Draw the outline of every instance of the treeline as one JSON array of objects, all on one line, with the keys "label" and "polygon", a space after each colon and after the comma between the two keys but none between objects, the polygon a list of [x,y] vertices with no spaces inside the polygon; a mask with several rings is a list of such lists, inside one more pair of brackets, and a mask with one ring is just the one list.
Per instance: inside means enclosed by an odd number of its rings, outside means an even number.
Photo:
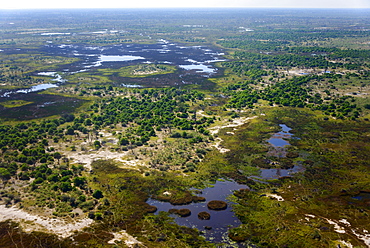
[{"label": "treeline", "polygon": [[[308,29],[310,30],[299,29],[295,30],[287,29],[280,29],[271,31],[268,27],[260,30],[249,32],[243,33],[243,35],[230,36],[226,36],[219,40],[217,44],[230,48],[238,48],[243,49],[243,45],[247,50],[257,48],[263,51],[264,48],[269,48],[271,47],[267,44],[276,45],[277,49],[289,46],[299,45],[303,43],[311,43],[317,41],[325,41],[329,39],[341,38],[350,37],[366,37],[368,34],[365,32],[358,31],[338,30],[316,30]],[[236,44],[240,44],[239,48]]]},{"label": "treeline", "polygon": [[268,54],[240,51],[234,52],[235,61],[222,62],[222,67],[229,68],[238,75],[244,75],[250,77],[251,79],[255,79],[259,77],[268,75],[267,70],[272,70],[281,69],[289,72],[290,69],[295,67],[305,69],[310,69],[333,70],[337,69],[358,70],[362,70],[364,65],[363,64],[348,62],[347,63],[341,62],[334,63],[329,61],[327,57],[323,55],[309,54],[311,55],[300,55],[287,53],[281,54]]}]

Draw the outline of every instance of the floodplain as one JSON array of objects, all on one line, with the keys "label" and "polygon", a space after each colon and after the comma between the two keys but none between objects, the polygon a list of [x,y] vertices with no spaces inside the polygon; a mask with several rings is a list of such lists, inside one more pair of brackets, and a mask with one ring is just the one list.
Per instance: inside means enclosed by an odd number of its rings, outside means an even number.
[{"label": "floodplain", "polygon": [[110,10],[0,10],[0,185],[0,247],[370,247],[369,155],[370,151],[370,34],[369,10],[229,9],[200,9]]}]

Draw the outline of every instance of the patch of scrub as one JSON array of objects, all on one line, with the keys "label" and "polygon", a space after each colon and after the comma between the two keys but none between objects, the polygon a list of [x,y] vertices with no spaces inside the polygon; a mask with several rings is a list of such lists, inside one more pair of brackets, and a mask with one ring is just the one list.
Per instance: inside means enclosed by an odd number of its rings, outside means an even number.
[{"label": "patch of scrub", "polygon": [[[234,119],[232,122],[226,125],[218,126],[216,126],[209,128],[209,130],[212,135],[216,135],[221,129],[226,128],[234,127],[234,131],[235,130],[237,130],[235,128],[244,124],[248,121],[257,117],[258,116],[253,116],[255,117],[242,117]],[[220,153],[225,153],[231,150],[222,147],[221,144],[224,141],[220,138],[218,137],[214,139],[216,140],[215,144],[211,145],[211,147],[215,147]],[[209,117],[202,112],[204,111],[199,111],[197,114],[201,116],[202,116]]]},{"label": "patch of scrub", "polygon": [[221,143],[224,141],[220,138],[216,138],[215,141],[216,139],[216,143],[212,145],[211,146],[211,147],[215,147],[220,153],[225,153],[231,150],[221,147]]}]

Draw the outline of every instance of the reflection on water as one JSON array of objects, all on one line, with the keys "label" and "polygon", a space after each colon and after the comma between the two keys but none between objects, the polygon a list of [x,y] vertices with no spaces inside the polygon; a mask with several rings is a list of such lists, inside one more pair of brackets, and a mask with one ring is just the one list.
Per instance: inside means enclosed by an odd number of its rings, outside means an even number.
[{"label": "reflection on water", "polygon": [[289,139],[294,135],[288,132],[291,130],[293,130],[284,124],[281,124],[279,125],[282,129],[283,130],[275,134],[268,140],[266,141],[269,142],[272,146],[277,147],[283,147],[289,145],[290,145],[290,143],[283,139]]},{"label": "reflection on water", "polygon": [[140,56],[124,55],[100,55],[99,58],[99,60],[92,65],[85,66],[85,68],[96,67],[101,66],[103,62],[126,62],[128,61],[141,60],[146,58]]},{"label": "reflection on water", "polygon": [[[227,198],[234,190],[245,189],[249,187],[239,184],[233,181],[217,181],[213,186],[202,190],[202,193],[198,195],[206,198],[206,202],[194,203],[188,205],[178,206],[174,206],[167,202],[161,202],[156,200],[150,199],[146,203],[156,206],[159,211],[167,211],[170,209],[179,209],[186,208],[191,210],[191,215],[187,217],[181,217],[173,215],[177,224],[198,229],[198,230],[203,231],[206,239],[213,242],[224,242],[231,243],[232,241],[228,239],[227,234],[228,229],[239,226],[241,224],[240,220],[236,217],[232,211],[231,203],[228,203],[228,209],[221,211],[215,211],[207,209],[207,202],[214,200],[218,200],[227,201]],[[210,213],[211,217],[209,220],[198,220],[198,213],[205,211]],[[205,230],[205,226],[213,228],[210,230]]]},{"label": "reflection on water", "polygon": [[304,167],[300,165],[295,165],[293,168],[289,169],[274,168],[270,169],[262,169],[261,167],[261,171],[260,178],[268,180],[275,179],[277,179],[281,177],[291,176],[295,173],[300,172],[304,170]]},{"label": "reflection on water", "polygon": [[184,69],[187,70],[196,70],[198,72],[213,73],[217,70],[209,65],[199,64],[192,64],[190,65],[179,65],[179,67]]},{"label": "reflection on water", "polygon": [[62,78],[62,76],[56,72],[38,72],[40,73],[36,73],[38,74],[36,75],[47,76],[55,77],[56,78],[51,80],[53,81],[58,82],[60,83],[64,83],[68,81],[67,80]]},{"label": "reflection on water", "polygon": [[367,192],[362,192],[357,195],[351,198],[358,200],[364,200],[369,201],[370,199],[370,191],[369,193]]},{"label": "reflection on water", "polygon": [[73,69],[67,70],[72,74],[87,68],[100,67],[106,67],[123,66],[121,62],[134,62],[134,64],[145,63],[163,63],[176,65],[188,71],[194,70],[196,75],[203,74],[214,74],[218,70],[211,64],[216,62],[227,61],[221,57],[224,53],[202,46],[191,46],[187,47],[176,44],[160,38],[156,44],[120,44],[112,46],[106,46],[102,47],[96,46],[91,46],[63,44],[59,45],[47,44],[44,48],[49,55],[62,56],[72,56],[80,58],[81,60],[73,64]]},{"label": "reflection on water", "polygon": [[[278,125],[283,129],[280,132],[273,134],[271,138],[266,141],[271,144],[271,146],[267,154],[268,156],[284,158],[287,153],[286,146],[289,146],[290,144],[286,139],[294,138],[300,139],[296,137],[292,137],[295,136],[290,132],[292,129],[284,124]],[[260,168],[260,176],[258,177],[267,180],[273,179],[277,179],[281,177],[292,176],[292,174],[303,171],[304,167],[300,164],[295,164],[293,168],[288,169],[274,168],[268,169]]]},{"label": "reflection on water", "polygon": [[58,85],[52,84],[42,84],[34,86],[33,86],[30,88],[17,90],[15,91],[10,91],[3,93],[5,94],[0,95],[0,97],[10,97],[10,95],[15,94],[21,93],[25,94],[29,93],[34,92],[45,90],[51,88],[58,87]]}]

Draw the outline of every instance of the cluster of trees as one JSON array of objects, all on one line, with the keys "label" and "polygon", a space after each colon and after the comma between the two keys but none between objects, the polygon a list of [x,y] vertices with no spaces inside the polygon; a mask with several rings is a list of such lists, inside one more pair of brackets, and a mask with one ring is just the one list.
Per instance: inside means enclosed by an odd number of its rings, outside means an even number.
[{"label": "cluster of trees", "polygon": [[[209,134],[205,128],[215,119],[204,117],[198,117],[195,111],[190,110],[190,105],[204,98],[204,94],[196,91],[191,91],[170,88],[166,89],[136,90],[131,96],[111,99],[104,99],[91,105],[92,114],[82,114],[77,117],[71,114],[64,115],[58,119],[44,120],[39,123],[33,122],[14,125],[0,125],[0,149],[2,156],[0,163],[0,174],[3,179],[8,179],[14,175],[24,180],[35,178],[35,185],[49,179],[50,170],[40,173],[29,173],[29,168],[42,164],[51,164],[59,162],[63,155],[54,151],[54,147],[49,147],[50,141],[57,142],[62,139],[68,139],[72,136],[84,134],[94,136],[100,129],[111,126],[120,125],[126,130],[119,135],[119,143],[123,146],[140,146],[147,143],[151,137],[156,136],[156,131],[167,129],[193,130],[199,134],[179,138],[186,138],[193,143],[204,141],[203,136]],[[57,187],[63,191],[67,191],[71,189],[70,185],[65,182]],[[102,144],[97,140],[93,143],[96,148],[100,148]]]},{"label": "cluster of trees", "polygon": [[[274,69],[281,68],[301,67],[302,68],[319,68],[323,69],[328,68],[339,68],[345,65],[342,63],[333,63],[328,61],[325,56],[319,55],[302,55],[286,53],[280,54],[272,54],[254,53],[242,51],[237,51],[234,55],[235,59],[241,60],[248,65],[250,64],[254,67],[258,66],[262,68]],[[227,67],[234,62],[226,62],[223,64]]]},{"label": "cluster of trees", "polygon": [[[60,159],[60,154],[54,152],[48,148],[50,138],[57,142],[64,134],[64,128],[58,127],[62,124],[66,122],[66,118],[68,119],[70,115],[59,118],[61,119],[47,120],[43,121],[40,123],[33,122],[29,123],[21,123],[14,126],[10,125],[0,125],[0,148],[3,161],[9,164],[15,162],[33,165],[37,162],[46,163],[47,161],[52,162],[56,159]],[[13,174],[17,171],[13,171]]]},{"label": "cluster of trees", "polygon": [[[201,92],[182,90],[171,88],[154,90],[154,89],[138,91],[141,93],[127,97],[103,100],[101,103],[96,103],[91,106],[91,110],[95,113],[91,117],[84,120],[83,125],[92,126],[96,129],[106,126],[119,124],[124,127],[128,127],[126,131],[120,138],[120,145],[135,145],[139,146],[146,143],[151,137],[156,136],[156,132],[166,128],[170,129],[172,128],[184,130],[197,130],[202,133],[206,133],[204,128],[213,122],[213,118],[208,118],[204,117],[198,118],[195,112],[190,110],[190,106],[187,102],[193,102],[204,99],[204,95]],[[82,122],[82,119],[77,120]]]},{"label": "cluster of trees", "polygon": [[231,96],[231,98],[225,107],[232,108],[241,109],[245,107],[253,108],[254,104],[260,99],[268,101],[271,106],[273,105],[297,107],[308,107],[312,109],[321,110],[326,114],[334,117],[343,118],[347,117],[353,119],[358,118],[361,112],[361,108],[358,108],[354,102],[355,100],[353,96],[333,97],[328,97],[314,92],[307,84],[312,81],[318,81],[327,77],[331,78],[332,74],[325,74],[321,76],[309,76],[295,77],[291,79],[287,79],[268,86],[265,88],[260,90],[256,90],[248,84],[255,83],[252,81],[248,81],[234,85],[234,87],[229,86],[223,91]]}]

